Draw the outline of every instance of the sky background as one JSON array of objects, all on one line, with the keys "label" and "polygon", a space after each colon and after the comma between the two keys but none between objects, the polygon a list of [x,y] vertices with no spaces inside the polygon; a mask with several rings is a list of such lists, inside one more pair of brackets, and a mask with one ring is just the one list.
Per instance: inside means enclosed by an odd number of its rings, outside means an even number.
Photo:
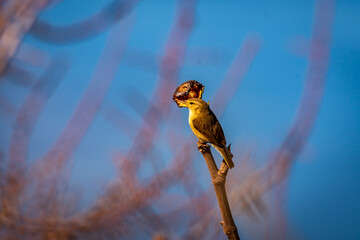
[{"label": "sky background", "polygon": [[[299,103],[307,66],[306,51],[312,31],[315,1],[233,1],[220,1],[199,1],[196,8],[195,27],[190,37],[184,65],[180,73],[179,84],[190,79],[195,79],[205,85],[204,100],[208,101],[218,88],[238,50],[246,37],[252,37],[262,44],[235,96],[229,104],[220,120],[228,141],[237,143],[243,149],[251,150],[255,163],[261,165],[282,141],[292,123]],[[336,1],[329,66],[322,105],[309,141],[291,171],[288,185],[287,216],[291,225],[306,239],[360,239],[360,52],[360,1],[345,1]],[[142,118],[126,103],[137,100],[128,89],[135,88],[148,98],[156,85],[158,65],[156,56],[162,56],[176,8],[176,1],[145,0],[139,2],[130,15],[124,20],[132,25],[127,46],[122,60],[105,101],[113,103],[138,121]],[[70,69],[41,114],[32,137],[29,152],[29,161],[36,159],[47,151],[65,126],[87,86],[112,28],[83,42],[60,45],[56,45],[40,41],[29,34],[25,36],[25,43],[45,51],[52,56],[63,55],[70,59]],[[72,174],[72,187],[82,192],[85,204],[99,194],[114,174],[112,162],[109,156],[118,150],[125,151],[129,145],[129,138],[120,132],[99,113],[72,158],[74,167]],[[97,12],[110,1],[80,0],[75,1],[65,0],[41,13],[39,18],[55,25],[66,25],[82,20]],[[24,100],[26,89],[2,80],[0,91],[2,95],[18,106]],[[11,127],[0,112],[1,148],[6,149],[9,145]],[[150,60],[142,67],[134,61],[134,52],[141,51],[148,54]],[[208,176],[200,154],[196,153],[196,168],[206,182]],[[171,111],[181,111],[181,121],[187,123],[187,109],[178,109],[173,102]],[[190,134],[190,127],[181,125],[179,130]],[[169,155],[165,151],[164,160]]]}]

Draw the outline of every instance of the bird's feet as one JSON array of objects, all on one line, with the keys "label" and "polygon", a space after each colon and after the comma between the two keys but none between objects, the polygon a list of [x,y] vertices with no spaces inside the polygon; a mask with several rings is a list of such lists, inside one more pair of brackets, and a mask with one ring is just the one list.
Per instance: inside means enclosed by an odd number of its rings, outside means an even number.
[{"label": "bird's feet", "polygon": [[198,150],[202,153],[206,153],[204,152],[209,151],[210,147],[207,143],[202,140],[199,139],[197,143],[198,147],[197,146]]}]

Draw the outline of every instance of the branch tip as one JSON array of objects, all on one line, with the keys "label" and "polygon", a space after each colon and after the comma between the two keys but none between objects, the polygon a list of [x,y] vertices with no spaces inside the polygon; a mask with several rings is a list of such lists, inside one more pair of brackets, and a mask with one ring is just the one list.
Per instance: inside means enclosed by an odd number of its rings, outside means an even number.
[{"label": "branch tip", "polygon": [[225,160],[223,160],[221,165],[220,166],[220,170],[219,168],[218,174],[221,174],[225,176],[225,178],[229,169],[228,165],[226,164]]}]

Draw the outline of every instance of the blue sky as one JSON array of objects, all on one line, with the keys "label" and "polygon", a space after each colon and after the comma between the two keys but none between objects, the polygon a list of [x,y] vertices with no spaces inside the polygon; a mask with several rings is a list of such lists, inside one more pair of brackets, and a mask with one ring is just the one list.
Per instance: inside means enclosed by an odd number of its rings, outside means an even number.
[{"label": "blue sky", "polygon": [[[305,49],[311,36],[314,12],[314,1],[199,1],[196,13],[196,24],[188,45],[188,52],[178,83],[194,78],[206,86],[204,99],[209,100],[218,87],[237,51],[247,35],[256,36],[261,42],[261,47],[235,96],[220,119],[229,142],[239,141],[244,149],[253,149],[256,161],[262,163],[282,141],[295,115],[304,82],[307,60],[297,49]],[[305,239],[360,239],[360,233],[360,104],[360,1],[337,1],[331,44],[330,60],[324,97],[316,123],[309,142],[293,168],[290,176],[287,207],[289,221]],[[89,81],[110,31],[106,31],[100,35],[78,43],[62,45],[55,45],[42,42],[30,35],[25,36],[25,42],[45,51],[51,56],[63,54],[70,59],[71,68],[42,113],[31,140],[29,160],[39,157],[51,146],[70,117]],[[126,19],[133,24],[124,57],[105,100],[114,103],[138,121],[140,117],[125,103],[127,86],[134,86],[147,97],[155,87],[157,69],[145,70],[131,63],[132,51],[137,48],[158,56],[162,55],[174,14],[176,1],[147,1],[140,2]],[[74,167],[72,178],[74,188],[82,189],[85,200],[96,196],[114,173],[110,156],[116,148],[123,152],[128,147],[129,139],[110,124],[99,113],[73,157]],[[76,1],[65,0],[56,6],[43,12],[39,17],[56,25],[65,25],[81,20],[95,13],[109,1],[80,0]],[[18,86],[2,82],[0,93],[19,106],[26,91]],[[2,148],[8,148],[10,129],[4,118],[0,118],[2,135],[0,139]],[[187,111],[172,104],[173,111],[180,111],[183,122],[187,122]],[[210,53],[216,57],[204,58],[200,53]],[[188,127],[185,132],[191,133]],[[202,159],[198,153],[197,159]]]}]

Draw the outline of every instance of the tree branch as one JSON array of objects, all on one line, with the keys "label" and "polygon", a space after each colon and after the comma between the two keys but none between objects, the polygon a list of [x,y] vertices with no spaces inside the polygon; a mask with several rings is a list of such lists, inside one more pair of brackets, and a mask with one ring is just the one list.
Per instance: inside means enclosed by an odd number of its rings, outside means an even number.
[{"label": "tree branch", "polygon": [[227,174],[229,168],[227,166],[223,160],[219,170],[215,162],[210,149],[210,146],[203,142],[199,140],[198,143],[198,149],[202,154],[207,164],[214,188],[223,220],[220,222],[223,227],[223,231],[227,236],[229,240],[240,240],[237,230],[237,228],[234,222],[230,208],[225,187],[226,178]]}]

